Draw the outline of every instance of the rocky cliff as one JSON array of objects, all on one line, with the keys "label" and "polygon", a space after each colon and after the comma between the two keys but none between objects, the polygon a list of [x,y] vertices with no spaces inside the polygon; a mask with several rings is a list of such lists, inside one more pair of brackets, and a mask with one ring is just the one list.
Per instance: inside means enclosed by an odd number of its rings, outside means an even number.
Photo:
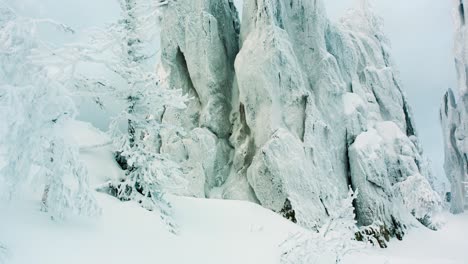
[{"label": "rocky cliff", "polygon": [[464,211],[464,207],[468,204],[467,194],[464,182],[468,182],[468,36],[468,29],[466,26],[466,13],[468,10],[463,0],[454,0],[454,16],[456,30],[455,35],[455,62],[458,78],[458,99],[451,89],[445,94],[440,112],[440,116],[444,135],[445,153],[445,162],[444,166],[446,174],[451,183],[451,211],[454,213],[460,213]]},{"label": "rocky cliff", "polygon": [[364,4],[351,13],[339,24],[333,24],[328,20],[322,1],[296,0],[244,0],[242,23],[240,23],[232,0],[179,0],[168,2],[162,21],[162,58],[159,72],[170,88],[182,89],[193,98],[185,111],[167,109],[163,115],[163,122],[184,126],[186,132],[167,130],[161,134],[161,151],[168,154],[182,164],[190,187],[181,194],[203,197],[250,200],[277,212],[281,212],[305,227],[313,229],[322,224],[328,215],[347,194],[349,187],[359,192],[355,205],[358,223],[365,226],[378,223],[393,235],[400,236],[413,217],[426,224],[440,201],[426,180],[429,170],[418,142],[411,111],[393,67],[387,41],[382,32],[380,19]]}]

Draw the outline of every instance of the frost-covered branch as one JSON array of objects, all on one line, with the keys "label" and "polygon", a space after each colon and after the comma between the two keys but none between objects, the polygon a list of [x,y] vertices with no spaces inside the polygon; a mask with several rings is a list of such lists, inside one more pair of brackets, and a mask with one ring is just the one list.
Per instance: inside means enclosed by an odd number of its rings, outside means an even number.
[{"label": "frost-covered branch", "polygon": [[340,263],[344,257],[352,252],[363,249],[367,244],[356,241],[356,234],[359,230],[356,224],[353,202],[357,194],[350,190],[346,199],[342,200],[340,204],[334,210],[330,210],[330,214],[324,225],[320,228],[318,232],[307,231],[293,235],[279,246],[283,251],[281,259],[281,264],[303,264]]}]

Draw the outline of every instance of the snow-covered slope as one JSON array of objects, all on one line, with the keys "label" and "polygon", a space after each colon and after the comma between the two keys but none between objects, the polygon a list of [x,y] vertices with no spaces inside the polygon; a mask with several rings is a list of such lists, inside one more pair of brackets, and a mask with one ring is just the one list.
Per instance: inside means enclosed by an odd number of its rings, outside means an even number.
[{"label": "snow-covered slope", "polygon": [[78,121],[70,122],[65,126],[64,133],[66,134],[70,144],[79,146],[81,158],[87,166],[88,170],[92,172],[92,177],[90,177],[90,185],[95,187],[103,183],[121,178],[124,176],[124,172],[119,168],[112,152],[113,148],[112,143],[107,134],[92,126],[90,123]]},{"label": "snow-covered slope", "polygon": [[[0,202],[0,242],[7,250],[0,249],[0,264],[84,264],[113,263],[118,264],[135,263],[148,264],[153,263],[176,264],[198,263],[211,264],[279,264],[281,251],[279,245],[290,235],[303,230],[271,211],[249,202],[175,197],[171,197],[176,220],[180,227],[180,234],[176,236],[169,232],[156,213],[147,211],[134,202],[122,202],[104,194],[96,193],[98,202],[102,209],[102,215],[97,218],[71,217],[62,221],[52,220],[48,214],[39,211],[40,206],[38,202],[27,200],[10,204]],[[423,228],[413,229],[403,242],[396,241],[389,243],[389,249],[369,249],[354,253],[344,260],[345,264],[359,263],[364,264],[464,264],[468,256],[465,249],[468,232],[468,215],[448,216],[448,224],[437,233]],[[74,138],[89,139],[89,142],[81,141],[83,145],[92,145],[106,142],[98,131],[83,123],[72,125]],[[102,170],[111,173],[118,169],[116,164],[97,153],[90,158],[104,162],[98,170],[94,165],[88,166],[91,178],[101,178]]]},{"label": "snow-covered slope", "polygon": [[[103,211],[103,215],[96,219],[69,219],[63,222],[54,221],[38,210],[39,204],[30,202],[21,204],[1,205],[2,215],[0,228],[1,242],[6,248],[5,255],[0,257],[1,264],[88,264],[111,263],[119,264],[134,263],[148,264],[153,263],[176,264],[198,263],[211,264],[279,264],[281,251],[279,245],[290,235],[301,229],[268,210],[254,204],[238,201],[179,198],[173,199],[176,219],[181,228],[180,236],[175,236],[168,232],[158,215],[144,210],[136,204],[124,203],[103,194],[97,194],[97,199]],[[353,253],[345,258],[344,264],[465,264],[468,257],[465,240],[468,235],[468,214],[456,216],[449,216],[447,226],[436,232],[421,228],[412,230],[403,241],[392,241],[387,249],[383,250],[375,248]]]},{"label": "snow-covered slope", "polygon": [[[468,204],[468,36],[468,29],[466,25],[466,16],[468,9],[466,1],[462,0],[453,0],[454,4],[454,14],[456,31],[455,40],[455,64],[458,76],[458,96],[456,96],[450,88],[445,95],[440,111],[440,117],[444,136],[445,154],[445,161],[444,168],[447,176],[451,183],[451,211],[454,213],[461,213]],[[466,181],[466,188],[464,183]]]},{"label": "snow-covered slope", "polygon": [[[70,217],[64,220],[54,220],[46,213],[40,211],[39,199],[33,201],[26,197],[23,201],[12,203],[0,202],[0,243],[7,248],[6,253],[0,257],[0,264],[4,257],[7,264],[43,264],[122,263],[164,263],[168,264],[199,263],[253,263],[278,263],[280,252],[277,245],[294,232],[299,232],[301,228],[259,205],[240,201],[213,200],[176,197],[170,197],[174,210],[174,219],[180,227],[180,235],[176,236],[169,232],[157,213],[146,211],[136,203],[130,202],[125,203],[105,194],[95,193],[103,214],[97,218]],[[95,187],[118,175],[121,171],[115,162],[110,149],[105,145],[110,139],[88,123],[77,122],[68,125],[69,139],[78,143],[81,147],[81,156],[87,165],[91,181]]]},{"label": "snow-covered slope", "polygon": [[275,214],[257,205],[244,202],[209,200],[182,198],[172,199],[175,209],[175,218],[181,228],[179,236],[175,236],[167,231],[157,214],[146,211],[135,203],[123,203],[112,197],[102,194],[96,194],[103,212],[99,219],[70,219],[64,222],[53,221],[45,214],[38,211],[39,205],[32,203],[16,204],[9,207],[2,206],[1,240],[8,249],[7,264],[52,264],[113,263],[117,264],[132,263],[157,263],[174,264],[197,263],[250,263],[254,264],[265,263],[278,263],[279,255],[277,244],[298,228]]},{"label": "snow-covered slope", "polygon": [[406,235],[404,241],[399,241],[395,240],[390,243],[388,248],[383,250],[373,249],[353,254],[347,257],[344,263],[347,264],[365,263],[374,264],[461,264],[467,262],[468,256],[466,249],[467,244],[466,239],[468,235],[468,214],[464,214],[456,216],[447,214],[447,224],[438,231],[431,231],[423,228],[413,229]]},{"label": "snow-covered slope", "polygon": [[[391,234],[399,236],[412,221],[410,214],[415,208],[404,207],[409,199],[421,200],[426,207],[415,217],[426,223],[441,201],[429,185],[430,169],[418,141],[410,109],[393,66],[386,38],[382,32],[380,20],[365,3],[347,16],[341,24],[333,24],[328,20],[322,1],[245,0],[240,26],[233,2],[212,0],[182,0],[168,4],[163,18],[161,76],[167,79],[169,86],[182,89],[194,98],[185,112],[168,109],[163,117],[164,122],[176,123],[185,127],[187,133],[163,133],[161,150],[183,164],[187,177],[192,186],[188,194],[199,197],[218,197],[253,201],[277,212],[285,211],[290,204],[296,219],[301,225],[313,229],[321,225],[328,214],[347,193],[349,186],[360,191],[356,204],[357,218],[360,225],[369,225],[379,221]],[[422,190],[414,196],[402,191],[399,185]]]}]

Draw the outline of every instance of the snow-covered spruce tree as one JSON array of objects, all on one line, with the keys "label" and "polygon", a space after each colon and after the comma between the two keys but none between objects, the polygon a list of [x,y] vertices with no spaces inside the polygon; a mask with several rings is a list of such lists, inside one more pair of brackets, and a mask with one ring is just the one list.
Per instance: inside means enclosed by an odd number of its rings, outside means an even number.
[{"label": "snow-covered spruce tree", "polygon": [[[366,244],[357,241],[356,234],[360,232],[355,217],[353,202],[358,194],[354,192],[350,189],[347,198],[341,201],[339,206],[329,212],[329,216],[324,225],[319,228],[318,232],[310,231],[306,231],[294,235],[289,238],[280,246],[283,251],[281,258],[281,263],[286,264],[310,264],[341,263],[343,258],[348,254],[354,251],[364,248]],[[370,236],[365,238],[375,241]]]},{"label": "snow-covered spruce tree", "polygon": [[[113,122],[111,128],[118,155],[124,158],[124,167],[126,171],[126,178],[117,183],[112,183],[118,197],[123,200],[135,200],[148,210],[159,210],[162,218],[171,232],[176,233],[176,226],[172,218],[170,210],[170,204],[165,198],[164,186],[176,181],[179,177],[179,167],[169,159],[160,154],[156,146],[161,126],[160,117],[167,106],[179,108],[184,108],[186,99],[179,90],[169,90],[161,89],[160,81],[151,64],[151,55],[146,51],[155,37],[152,33],[157,18],[156,14],[160,3],[155,6],[146,5],[144,1],[136,0],[120,0],[122,17],[119,22],[110,27],[110,32],[115,38],[116,43],[120,46],[116,55],[119,62],[113,69],[126,83],[120,96],[127,104],[125,111]],[[119,127],[122,120],[127,120],[127,133],[123,133]]]},{"label": "snow-covered spruce tree", "polygon": [[[38,55],[37,59],[47,57],[50,63],[61,70],[61,78],[66,85],[75,87],[79,94],[85,93],[94,97],[110,97],[125,104],[123,111],[113,119],[110,128],[110,133],[115,146],[116,159],[126,172],[125,177],[116,182],[111,182],[103,189],[124,201],[135,200],[148,210],[158,210],[171,232],[177,232],[171,216],[170,204],[165,197],[164,186],[182,184],[178,165],[159,153],[159,132],[162,127],[160,118],[167,107],[184,108],[187,98],[177,89],[163,89],[161,81],[154,68],[155,58],[153,43],[156,37],[159,7],[168,2],[164,1],[120,0],[122,18],[103,30],[98,29],[91,32],[89,41]],[[95,78],[77,71],[81,64],[98,65],[106,74],[107,78]],[[165,126],[169,129],[179,129],[170,127]]]},{"label": "snow-covered spruce tree", "polygon": [[32,19],[19,16],[12,8],[8,7],[6,3],[0,2],[0,107],[2,115],[0,134],[0,145],[4,154],[5,164],[0,170],[0,186],[5,188],[4,193],[8,193],[10,198],[20,197],[20,188],[28,187],[28,191],[32,191],[29,186],[40,186],[36,183],[45,186],[42,197],[42,209],[50,212],[53,216],[62,217],[70,213],[79,213],[91,215],[99,212],[97,205],[88,185],[87,178],[87,172],[79,158],[78,149],[67,142],[63,134],[63,126],[75,118],[76,112],[73,102],[62,85],[52,79],[47,71],[42,67],[33,63],[30,57],[33,50],[40,47],[42,43],[36,34],[38,27],[44,24],[48,24],[61,30],[70,31],[68,27],[46,19]]}]

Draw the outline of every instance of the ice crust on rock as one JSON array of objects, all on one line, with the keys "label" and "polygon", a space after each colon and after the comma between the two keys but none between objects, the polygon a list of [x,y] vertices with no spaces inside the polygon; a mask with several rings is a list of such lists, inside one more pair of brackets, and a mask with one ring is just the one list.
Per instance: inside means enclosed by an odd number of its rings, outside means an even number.
[{"label": "ice crust on rock", "polygon": [[445,159],[444,168],[447,176],[451,184],[451,212],[456,213],[462,213],[468,204],[468,194],[463,182],[468,182],[468,37],[467,39],[468,30],[466,23],[467,6],[465,0],[453,0],[454,4],[455,36],[455,62],[458,78],[458,96],[450,89],[445,93],[440,111],[440,116],[444,138],[445,152]]},{"label": "ice crust on rock", "polygon": [[399,225],[408,224],[400,221],[407,217],[401,207],[400,201],[404,204],[403,208],[410,212],[421,222],[428,221],[441,205],[441,201],[438,195],[432,188],[427,178],[421,175],[427,173],[421,166],[427,166],[416,145],[400,129],[396,124],[390,121],[377,123],[372,129],[360,134],[351,146],[349,152],[352,178],[352,186],[360,191],[360,197],[356,202],[356,212],[358,223],[364,226],[370,225],[378,221],[382,222],[397,236],[401,235]]},{"label": "ice crust on rock", "polygon": [[162,122],[170,124],[175,124],[183,127],[185,131],[177,131],[169,129],[161,132],[161,152],[168,154],[183,165],[190,187],[181,194],[202,197],[208,196],[210,189],[224,183],[231,163],[231,147],[228,140],[232,128],[229,116],[231,112],[232,90],[234,75],[234,59],[238,51],[238,37],[239,25],[237,19],[237,12],[231,1],[203,0],[205,1],[181,0],[179,1],[170,1],[165,8],[161,24],[161,62],[159,70],[168,89],[181,89],[192,98],[189,103],[187,109],[182,111],[169,108],[162,114]]},{"label": "ice crust on rock", "polygon": [[[245,0],[241,27],[232,0],[181,0],[170,2],[163,18],[162,43],[162,66],[171,86],[183,89],[195,98],[184,113],[168,109],[163,116],[164,122],[178,122],[186,127],[186,135],[172,131],[162,134],[162,151],[171,153],[183,164],[189,178],[197,187],[190,191],[193,195],[219,198],[251,200],[277,212],[291,205],[298,223],[312,229],[320,226],[329,214],[328,210],[337,206],[347,195],[349,186],[360,191],[356,203],[357,218],[362,226],[378,222],[393,234],[401,234],[412,214],[419,219],[430,217],[433,209],[437,206],[437,194],[433,192],[427,180],[430,170],[417,139],[411,112],[392,64],[388,42],[382,32],[380,19],[364,4],[346,16],[340,24],[334,24],[328,20],[322,1],[276,0]],[[436,204],[426,211],[408,207],[406,201],[420,198]],[[429,197],[419,197],[417,192],[409,194],[407,189],[424,187]]]}]

